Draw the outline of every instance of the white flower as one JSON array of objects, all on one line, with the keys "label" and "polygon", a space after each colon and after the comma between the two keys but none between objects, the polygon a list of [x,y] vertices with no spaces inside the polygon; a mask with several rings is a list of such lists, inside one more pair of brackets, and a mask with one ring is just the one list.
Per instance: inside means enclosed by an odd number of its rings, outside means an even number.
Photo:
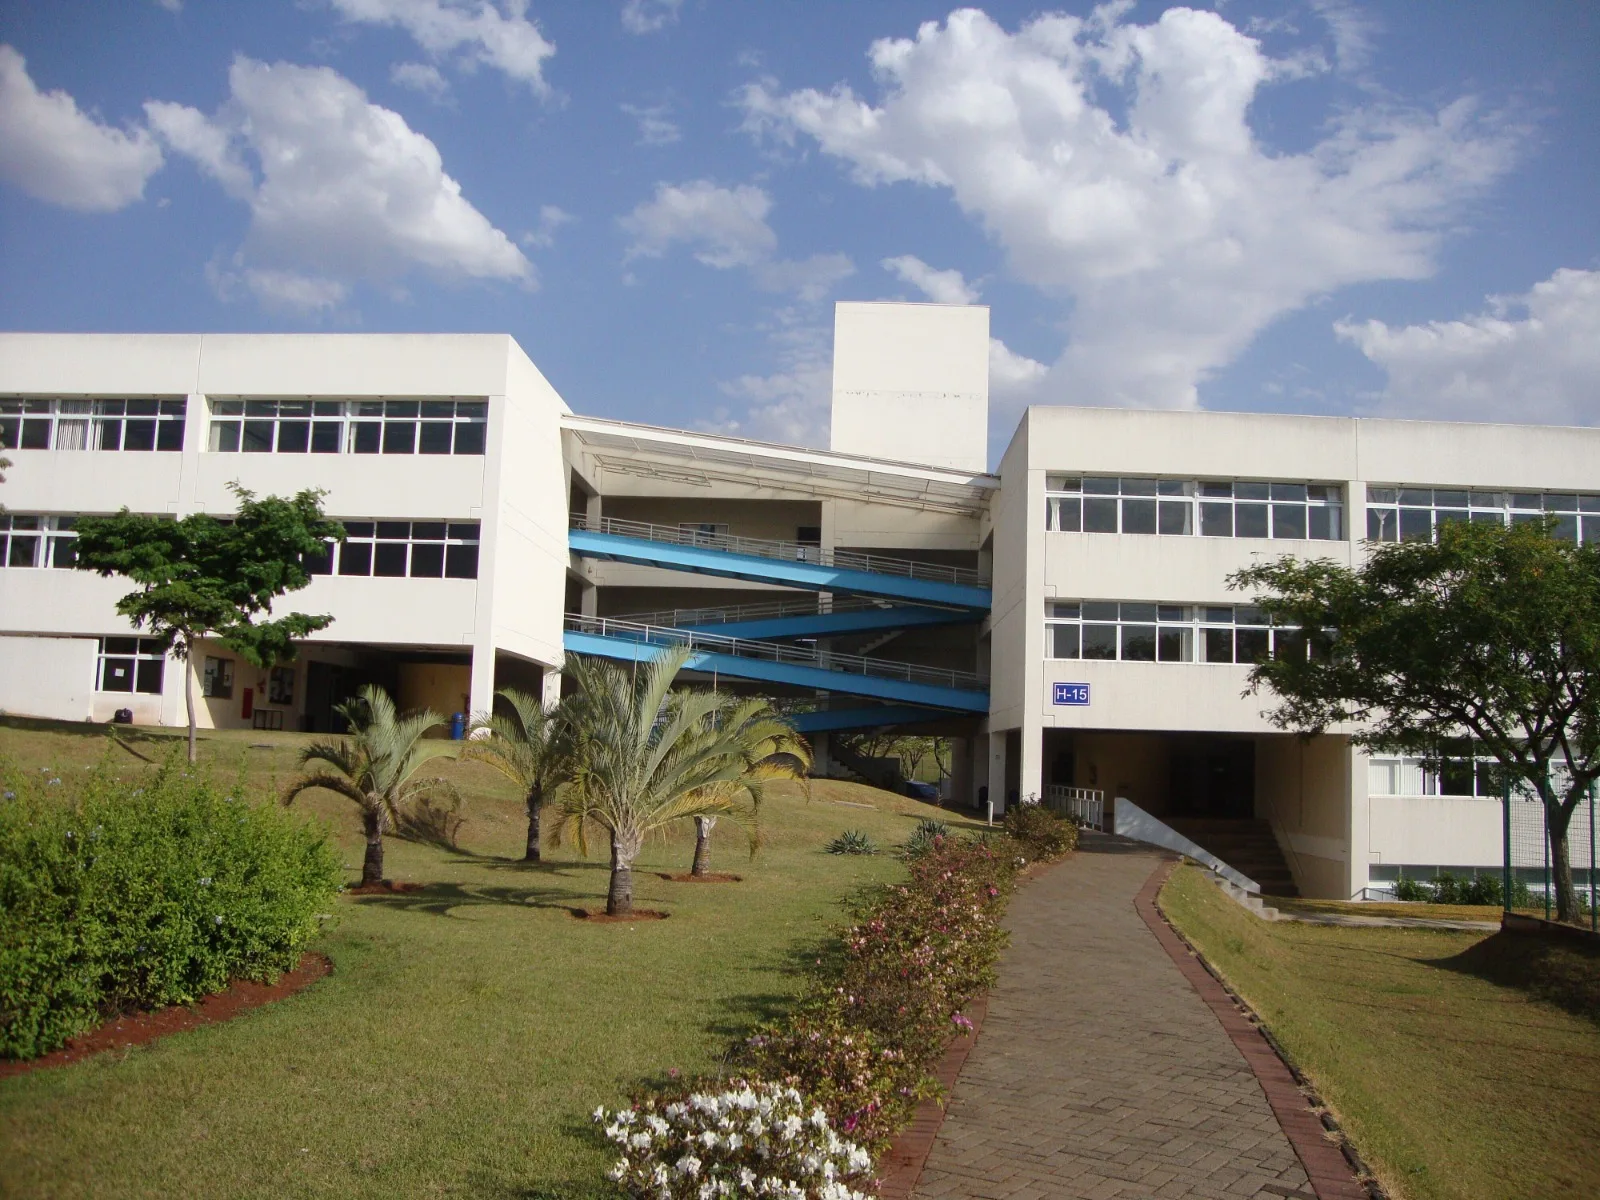
[{"label": "white flower", "polygon": [[602,1106],[597,1106],[592,1115],[592,1119],[598,1123],[604,1121],[606,1116],[606,1109]]},{"label": "white flower", "polygon": [[627,1142],[633,1149],[640,1150],[644,1150],[650,1147],[652,1140],[651,1135],[647,1132],[642,1131],[634,1134]]},{"label": "white flower", "polygon": [[677,1172],[681,1175],[692,1177],[697,1176],[701,1167],[701,1160],[691,1155],[685,1155],[679,1159],[675,1165]]}]

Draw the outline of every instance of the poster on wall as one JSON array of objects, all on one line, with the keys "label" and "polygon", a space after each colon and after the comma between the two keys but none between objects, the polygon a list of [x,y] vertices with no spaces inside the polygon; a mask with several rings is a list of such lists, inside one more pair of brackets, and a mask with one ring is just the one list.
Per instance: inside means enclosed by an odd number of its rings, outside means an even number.
[{"label": "poster on wall", "polygon": [[274,704],[289,705],[293,703],[294,683],[294,667],[272,667],[269,678],[269,701]]}]

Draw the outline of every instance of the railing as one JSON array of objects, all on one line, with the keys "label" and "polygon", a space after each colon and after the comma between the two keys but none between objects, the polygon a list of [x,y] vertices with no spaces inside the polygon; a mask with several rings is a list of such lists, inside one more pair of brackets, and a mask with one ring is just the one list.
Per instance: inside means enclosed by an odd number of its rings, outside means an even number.
[{"label": "railing", "polygon": [[988,681],[976,673],[817,650],[811,646],[728,637],[616,619],[567,614],[564,627],[570,631],[660,645],[687,645],[706,652],[818,668],[828,671],[957,689],[986,690]]},{"label": "railing", "polygon": [[645,613],[617,614],[617,619],[641,624],[677,627],[692,625],[728,623],[749,620],[867,611],[892,611],[896,606],[892,602],[869,597],[835,596],[832,600],[819,602],[818,597],[737,605],[690,608],[676,608]]},{"label": "railing", "polygon": [[1049,785],[1045,787],[1044,805],[1053,812],[1071,819],[1081,825],[1097,829],[1104,829],[1104,794],[1103,790],[1055,785]]},{"label": "railing", "polygon": [[989,578],[977,569],[925,563],[879,555],[824,549],[814,544],[742,537],[708,532],[691,526],[664,525],[605,517],[594,519],[574,514],[570,528],[669,544],[715,550],[781,561],[797,562],[975,587],[989,587]]}]

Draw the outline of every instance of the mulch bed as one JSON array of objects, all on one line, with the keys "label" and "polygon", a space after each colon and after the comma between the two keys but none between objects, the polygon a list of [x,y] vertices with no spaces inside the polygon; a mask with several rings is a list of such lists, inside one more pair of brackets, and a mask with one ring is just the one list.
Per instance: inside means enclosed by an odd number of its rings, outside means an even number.
[{"label": "mulch bed", "polygon": [[417,893],[424,890],[425,885],[418,883],[409,883],[384,880],[378,883],[356,885],[345,889],[345,895],[400,895]]},{"label": "mulch bed", "polygon": [[274,985],[239,979],[223,991],[203,997],[196,1005],[173,1005],[157,1010],[119,1015],[92,1030],[69,1041],[64,1048],[30,1060],[11,1060],[0,1062],[0,1078],[68,1065],[107,1051],[129,1049],[169,1035],[232,1019],[250,1010],[297,993],[332,972],[332,961],[320,953],[305,953],[295,969],[280,976]]},{"label": "mulch bed", "polygon": [[658,873],[658,877],[669,882],[693,883],[742,882],[742,876],[735,874],[709,872],[699,875],[695,875],[691,873]]},{"label": "mulch bed", "polygon": [[573,917],[597,924],[616,923],[666,919],[670,914],[657,910],[635,909],[628,915],[608,915],[603,909],[593,910],[582,908],[573,908],[568,910]]}]

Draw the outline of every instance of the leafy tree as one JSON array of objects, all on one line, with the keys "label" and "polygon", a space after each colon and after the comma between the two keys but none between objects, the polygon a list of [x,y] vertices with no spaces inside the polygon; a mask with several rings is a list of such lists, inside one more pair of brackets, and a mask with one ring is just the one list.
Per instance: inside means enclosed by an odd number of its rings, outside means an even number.
[{"label": "leafy tree", "polygon": [[569,702],[546,709],[537,697],[514,689],[503,689],[497,693],[511,709],[510,715],[490,714],[476,719],[472,727],[474,736],[465,745],[461,757],[485,763],[510,780],[523,792],[529,820],[524,862],[538,862],[541,857],[541,811],[556,789],[570,776],[573,744]]},{"label": "leafy tree", "polygon": [[424,734],[443,723],[444,718],[430,710],[400,716],[390,696],[380,687],[368,685],[361,688],[355,698],[336,708],[349,722],[353,735],[347,740],[315,742],[301,750],[300,764],[322,764],[323,769],[313,770],[292,783],[282,801],[287,806],[306,790],[319,787],[343,795],[355,803],[361,812],[366,843],[361,883],[365,885],[383,882],[384,832],[395,827],[411,804],[433,793],[455,793],[449,782],[438,778],[414,779],[415,772],[428,759],[448,751],[420,744]]},{"label": "leafy tree", "polygon": [[614,915],[633,911],[632,866],[646,837],[679,821],[699,816],[726,816],[748,834],[753,852],[757,844],[756,816],[766,780],[799,777],[810,764],[810,748],[764,699],[735,697],[672,687],[691,652],[686,646],[666,649],[642,669],[627,670],[599,660],[571,657],[567,669],[577,681],[578,691],[572,711],[574,754],[572,781],[561,791],[564,823],[586,853],[589,830],[604,831],[612,847],[607,912]]},{"label": "leafy tree", "polygon": [[1450,740],[1469,737],[1496,759],[1503,781],[1536,791],[1547,813],[1559,917],[1571,921],[1578,912],[1568,852],[1569,821],[1600,773],[1600,548],[1558,540],[1540,523],[1512,525],[1441,524],[1436,541],[1370,545],[1366,564],[1355,570],[1324,560],[1282,559],[1235,573],[1231,586],[1261,591],[1256,600],[1277,624],[1302,630],[1278,656],[1258,664],[1251,673],[1251,691],[1268,685],[1282,701],[1271,716],[1277,726],[1310,734],[1347,722],[1355,727],[1354,742],[1372,749],[1438,758]]},{"label": "leafy tree", "polygon": [[327,539],[344,539],[343,525],[324,517],[320,491],[303,490],[290,499],[273,496],[257,499],[253,493],[233,483],[239,511],[229,520],[199,513],[181,519],[135,514],[126,509],[112,516],[79,518],[75,566],[107,576],[124,575],[141,586],[118,601],[116,610],[184,663],[189,762],[196,759],[196,727],[191,658],[197,642],[213,638],[259,667],[293,658],[296,640],[328,626],[334,618],[293,612],[274,619],[259,619],[281,595],[307,587],[312,578],[306,563],[324,553]]}]

